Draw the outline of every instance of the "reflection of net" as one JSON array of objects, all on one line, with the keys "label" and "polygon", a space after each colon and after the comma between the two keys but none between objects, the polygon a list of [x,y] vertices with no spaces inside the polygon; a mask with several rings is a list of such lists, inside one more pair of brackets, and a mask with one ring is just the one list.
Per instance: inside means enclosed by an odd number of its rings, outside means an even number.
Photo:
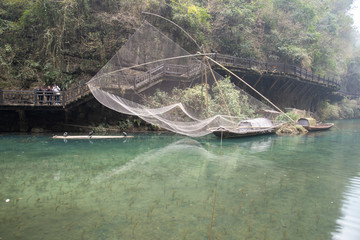
[{"label": "reflection of net", "polygon": [[241,120],[264,116],[264,112],[271,109],[231,83],[229,79],[225,79],[216,73],[212,73],[210,68],[198,59],[199,55],[191,55],[151,25],[145,22],[128,41],[96,75],[88,82],[88,86],[97,100],[104,105],[118,112],[137,116],[150,123],[177,133],[190,136],[202,136],[210,133],[220,128],[234,131],[239,128]]}]

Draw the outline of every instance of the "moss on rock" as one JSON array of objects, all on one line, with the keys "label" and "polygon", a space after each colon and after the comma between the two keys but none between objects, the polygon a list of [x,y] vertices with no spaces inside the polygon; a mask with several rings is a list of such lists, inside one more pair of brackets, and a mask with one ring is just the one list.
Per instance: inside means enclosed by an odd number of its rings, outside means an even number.
[{"label": "moss on rock", "polygon": [[283,125],[276,131],[276,134],[281,135],[291,135],[306,134],[308,131],[302,126],[298,124],[295,124],[287,123]]}]

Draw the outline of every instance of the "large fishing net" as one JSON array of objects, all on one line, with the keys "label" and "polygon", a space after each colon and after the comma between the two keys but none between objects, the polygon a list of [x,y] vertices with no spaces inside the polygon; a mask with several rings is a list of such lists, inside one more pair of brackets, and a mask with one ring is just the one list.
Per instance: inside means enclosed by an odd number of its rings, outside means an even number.
[{"label": "large fishing net", "polygon": [[213,71],[210,66],[214,64],[210,59],[213,55],[199,54],[190,54],[146,21],[131,37],[126,43],[96,75],[87,83],[92,93],[99,102],[109,108],[122,113],[137,116],[147,122],[176,133],[194,137],[220,131],[240,132],[249,130],[249,122],[253,127],[271,127],[273,118],[271,115],[274,111],[268,106],[237,87],[229,78],[225,78]]}]

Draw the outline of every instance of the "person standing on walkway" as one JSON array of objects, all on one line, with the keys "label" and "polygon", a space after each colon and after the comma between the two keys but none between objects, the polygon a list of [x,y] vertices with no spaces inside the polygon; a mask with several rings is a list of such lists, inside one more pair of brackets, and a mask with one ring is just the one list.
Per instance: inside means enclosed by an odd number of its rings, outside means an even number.
[{"label": "person standing on walkway", "polygon": [[54,98],[55,102],[56,105],[60,105],[60,93],[61,89],[56,85],[54,85],[52,89],[54,96],[55,94]]},{"label": "person standing on walkway", "polygon": [[43,104],[44,96],[44,89],[41,87],[39,87],[36,91],[37,96],[38,98],[38,102],[39,104]]},{"label": "person standing on walkway", "polygon": [[52,98],[53,92],[51,87],[49,86],[47,86],[47,88],[45,92],[45,94],[48,106],[49,105],[51,105]]}]

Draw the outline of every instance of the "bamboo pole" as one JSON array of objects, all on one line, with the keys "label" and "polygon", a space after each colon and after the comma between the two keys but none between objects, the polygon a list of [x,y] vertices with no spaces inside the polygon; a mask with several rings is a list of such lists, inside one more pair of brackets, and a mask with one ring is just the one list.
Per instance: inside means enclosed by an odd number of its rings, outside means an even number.
[{"label": "bamboo pole", "polygon": [[235,124],[231,115],[230,110],[227,104],[224,96],[221,89],[215,76],[213,72],[210,64],[208,60],[209,59],[206,59],[211,73],[218,88],[224,104],[226,108],[228,115],[229,116],[234,128],[235,128]]}]

